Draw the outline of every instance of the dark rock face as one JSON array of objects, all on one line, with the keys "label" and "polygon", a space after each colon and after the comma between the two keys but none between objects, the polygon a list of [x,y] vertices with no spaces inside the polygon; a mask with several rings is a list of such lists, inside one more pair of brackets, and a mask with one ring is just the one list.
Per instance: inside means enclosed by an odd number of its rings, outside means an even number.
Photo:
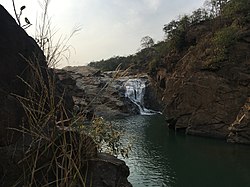
[{"label": "dark rock face", "polygon": [[26,80],[29,75],[29,62],[39,62],[41,69],[47,68],[47,65],[44,56],[42,52],[33,39],[27,35],[25,31],[17,25],[15,21],[4,8],[0,4],[0,21],[1,25],[0,38],[0,50],[1,54],[0,73],[1,77],[0,84],[1,88],[5,87],[5,91],[10,92],[17,94],[23,95],[26,88],[19,85],[23,85],[23,83],[18,76]]},{"label": "dark rock face", "polygon": [[158,93],[158,89],[156,84],[154,83],[156,82],[151,79],[148,79],[147,83],[146,81],[146,86],[144,100],[144,104],[146,108],[151,109],[155,111],[162,111],[163,106],[162,105],[160,101],[159,103],[158,96],[162,93]]},{"label": "dark rock face", "polygon": [[4,146],[16,141],[17,139],[20,135],[17,131],[12,129],[18,129],[21,124],[23,115],[23,112],[21,107],[19,103],[16,99],[16,98],[10,95],[5,93],[6,92],[2,93],[0,90],[0,146]]},{"label": "dark rock face", "polygon": [[[250,65],[249,54],[250,44],[245,42],[240,42],[236,43],[236,48],[232,48],[231,54],[235,56],[239,55],[235,61],[226,61],[211,65],[207,64],[212,55],[209,48],[209,38],[204,36],[199,39],[203,42],[198,41],[196,46],[185,52],[172,67],[173,62],[166,57],[163,66],[159,68],[155,79],[161,92],[158,97],[163,102],[164,113],[168,119],[169,126],[177,130],[184,130],[187,134],[218,138],[233,142],[250,144],[249,107],[248,99],[250,95]],[[240,45],[239,52],[234,53]],[[249,28],[246,32],[250,33]]]},{"label": "dark rock face", "polygon": [[[24,116],[24,112],[16,98],[16,96],[25,97],[28,88],[27,84],[37,86],[34,86],[38,93],[43,89],[43,86],[36,77],[35,68],[39,68],[42,81],[44,81],[45,85],[49,88],[48,76],[52,78],[52,72],[48,68],[44,54],[36,43],[33,38],[29,37],[23,29],[17,25],[15,21],[5,9],[0,4],[0,21],[1,25],[0,36],[0,97],[0,129],[1,129],[0,133],[1,137],[0,140],[0,146],[6,145],[17,139],[18,135],[17,131],[12,129],[18,129],[22,124],[22,119]],[[55,103],[59,102],[61,96],[64,90],[58,82],[56,89]],[[67,94],[64,96],[66,107],[70,111],[73,107],[73,102],[71,96],[70,98]]]},{"label": "dark rock face", "polygon": [[39,67],[40,65],[42,72],[47,66],[42,52],[33,39],[27,35],[25,31],[17,25],[15,21],[4,8],[0,4],[0,21],[1,25],[0,34],[0,97],[1,100],[0,103],[0,136],[1,134],[0,142],[0,146],[8,144],[15,140],[18,135],[16,132],[8,130],[10,128],[19,128],[22,122],[22,118],[24,114],[21,108],[19,102],[11,95],[14,94],[21,96],[24,96],[27,88],[24,83],[24,81],[30,82],[31,76],[29,65],[30,67],[29,62],[39,62]]},{"label": "dark rock face", "polygon": [[129,175],[129,169],[126,165],[124,161],[119,160],[116,158],[107,154],[99,154],[97,158],[89,160],[88,162],[88,166],[89,168],[87,178],[87,182],[86,186],[91,186],[90,184],[92,184],[92,186],[98,187],[104,187],[102,186],[109,187],[132,187],[132,185],[128,182],[127,178]]}]

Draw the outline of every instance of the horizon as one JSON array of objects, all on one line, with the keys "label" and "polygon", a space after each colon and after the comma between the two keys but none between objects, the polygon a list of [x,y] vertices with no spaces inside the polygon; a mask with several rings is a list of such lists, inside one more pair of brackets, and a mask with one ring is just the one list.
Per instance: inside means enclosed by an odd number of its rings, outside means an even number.
[{"label": "horizon", "polygon": [[[58,68],[62,68],[66,66],[84,66],[91,62],[103,60],[111,58],[115,56],[128,56],[136,53],[140,47],[140,41],[145,36],[149,36],[153,38],[156,43],[164,40],[164,33],[162,29],[164,25],[184,14],[190,14],[195,10],[203,6],[205,0],[179,0],[170,2],[169,0],[137,0],[139,1],[129,0],[125,1],[119,0],[83,0],[85,1],[75,0],[64,2],[57,0],[51,0],[48,9],[52,23],[52,27],[57,33],[57,38],[69,36],[74,28],[82,28],[70,40],[68,44],[72,47],[69,62],[65,60],[60,62]],[[17,11],[22,5],[26,5],[22,18],[27,17],[33,25],[25,31],[34,38],[35,32],[35,24],[41,12],[41,8],[38,1],[30,0],[23,0],[22,3],[16,2]],[[14,18],[13,6],[11,1],[0,2]]]}]

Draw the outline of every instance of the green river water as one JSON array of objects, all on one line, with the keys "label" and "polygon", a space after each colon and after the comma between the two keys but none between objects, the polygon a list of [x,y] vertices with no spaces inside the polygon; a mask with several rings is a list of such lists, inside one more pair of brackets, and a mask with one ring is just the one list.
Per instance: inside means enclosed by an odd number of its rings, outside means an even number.
[{"label": "green river water", "polygon": [[228,144],[221,140],[217,140],[198,137],[189,136],[169,130],[164,119],[161,115],[147,116],[142,116],[138,115],[114,121],[114,125],[120,128],[124,131],[124,137],[123,141],[132,141],[132,152],[130,152],[128,159],[124,159],[129,167],[130,171],[129,181],[132,183],[133,187],[245,187],[250,186],[250,146]]}]

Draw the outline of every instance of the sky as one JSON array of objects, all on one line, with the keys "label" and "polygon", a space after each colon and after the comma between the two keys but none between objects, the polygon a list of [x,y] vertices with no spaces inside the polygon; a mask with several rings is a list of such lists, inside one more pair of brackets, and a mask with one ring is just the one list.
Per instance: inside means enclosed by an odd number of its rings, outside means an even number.
[{"label": "sky", "polygon": [[[96,61],[110,58],[114,56],[125,56],[136,53],[140,47],[140,41],[145,36],[149,36],[153,38],[155,42],[164,40],[163,26],[172,20],[177,19],[180,15],[189,14],[196,9],[202,7],[205,0],[50,0],[48,11],[51,22],[52,29],[56,34],[56,41],[59,37],[67,39],[75,28],[82,28],[78,32],[74,34],[67,44],[70,46],[71,51],[69,61],[63,60],[58,64],[59,68],[66,66],[80,66],[85,65],[92,61]],[[22,18],[27,17],[33,25],[26,30],[29,35],[35,36],[35,24],[41,14],[42,9],[41,4],[45,0],[15,0],[16,6],[18,10],[23,5],[27,6],[23,13]],[[14,14],[11,0],[0,0],[0,2],[13,16]]]}]

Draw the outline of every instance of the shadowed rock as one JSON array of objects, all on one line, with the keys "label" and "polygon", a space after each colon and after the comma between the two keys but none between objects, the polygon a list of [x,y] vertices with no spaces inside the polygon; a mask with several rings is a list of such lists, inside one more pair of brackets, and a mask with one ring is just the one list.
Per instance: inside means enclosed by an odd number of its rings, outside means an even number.
[{"label": "shadowed rock", "polygon": [[[0,142],[0,146],[6,145],[13,142],[17,139],[18,133],[12,131],[10,134],[9,129],[17,129],[21,127],[23,122],[24,113],[20,105],[20,102],[17,101],[16,96],[25,97],[28,89],[27,83],[32,86],[36,85],[35,89],[39,94],[44,88],[40,81],[44,81],[45,85],[49,88],[49,78],[52,74],[47,65],[44,54],[34,40],[22,29],[5,9],[0,4],[0,22],[1,26],[0,33],[0,97],[0,136],[1,134]],[[56,87],[55,104],[59,101],[64,91],[59,82]],[[70,110],[73,108],[73,99],[66,95],[65,97],[66,108]],[[38,78],[35,74],[35,69],[39,69],[40,73],[40,80]]]},{"label": "shadowed rock", "polygon": [[30,67],[29,62],[39,63],[42,71],[44,71],[47,66],[44,55],[33,39],[27,35],[25,31],[20,27],[16,23],[16,22],[4,8],[0,4],[0,22],[1,26],[0,33],[0,88],[0,99],[1,97],[0,106],[0,133],[1,137],[0,142],[0,146],[8,144],[17,139],[17,133],[15,132],[9,133],[8,128],[14,128],[18,129],[22,124],[22,118],[24,115],[19,103],[12,94],[18,95],[24,97],[26,92],[27,87],[24,82],[25,81],[29,82],[30,79],[32,79],[32,74],[30,71]]}]

